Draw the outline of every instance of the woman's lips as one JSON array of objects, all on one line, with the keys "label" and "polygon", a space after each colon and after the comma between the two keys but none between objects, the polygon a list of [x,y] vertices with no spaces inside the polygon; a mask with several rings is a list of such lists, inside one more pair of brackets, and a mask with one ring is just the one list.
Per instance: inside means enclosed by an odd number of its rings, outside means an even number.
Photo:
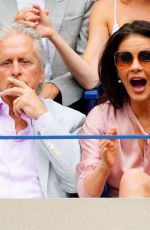
[{"label": "woman's lips", "polygon": [[139,78],[134,78],[130,79],[130,83],[135,93],[142,93],[145,89],[147,81],[146,79],[139,77],[141,78],[137,77]]}]

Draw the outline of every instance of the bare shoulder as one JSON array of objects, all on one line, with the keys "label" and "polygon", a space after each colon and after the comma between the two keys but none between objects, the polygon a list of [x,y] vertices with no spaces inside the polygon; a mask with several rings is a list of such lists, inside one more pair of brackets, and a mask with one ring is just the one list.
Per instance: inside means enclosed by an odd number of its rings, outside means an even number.
[{"label": "bare shoulder", "polygon": [[93,7],[94,12],[95,11],[98,10],[101,12],[99,13],[107,14],[105,15],[109,14],[109,11],[110,13],[113,9],[114,4],[114,0],[100,0],[96,1]]},{"label": "bare shoulder", "polygon": [[114,14],[113,13],[114,0],[98,0],[93,6],[92,11],[92,15],[95,17],[97,17],[105,19],[106,21],[109,20],[110,15]]}]

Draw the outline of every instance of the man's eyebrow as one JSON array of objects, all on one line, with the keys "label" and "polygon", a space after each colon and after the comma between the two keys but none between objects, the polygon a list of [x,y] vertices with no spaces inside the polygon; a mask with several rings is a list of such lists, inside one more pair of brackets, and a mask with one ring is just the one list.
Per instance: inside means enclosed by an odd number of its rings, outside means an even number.
[{"label": "man's eyebrow", "polygon": [[1,56],[0,57],[0,62],[7,60],[12,60],[13,59],[11,55],[3,55]]},{"label": "man's eyebrow", "polygon": [[5,58],[1,58],[0,56],[0,63],[1,63],[8,60],[12,60],[13,59],[9,57]]},{"label": "man's eyebrow", "polygon": [[23,53],[19,55],[18,54],[18,58],[33,58],[31,57],[33,56],[28,53]]},{"label": "man's eyebrow", "polygon": [[[16,58],[19,59],[33,59],[33,57],[29,54],[23,54],[21,55],[20,55]],[[8,60],[12,60],[14,58],[13,55],[8,55],[10,56],[3,56],[1,57],[0,55],[0,61]]]}]

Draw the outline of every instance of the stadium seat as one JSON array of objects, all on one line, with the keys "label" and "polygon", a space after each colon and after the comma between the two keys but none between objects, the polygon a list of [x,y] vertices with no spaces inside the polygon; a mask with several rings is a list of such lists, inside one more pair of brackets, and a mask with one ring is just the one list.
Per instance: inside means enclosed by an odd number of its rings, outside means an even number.
[{"label": "stadium seat", "polygon": [[102,90],[100,85],[98,88],[95,88],[91,90],[84,90],[83,93],[83,99],[86,100],[87,103],[85,104],[87,104],[86,109],[87,110],[86,113],[87,115],[89,111],[90,112],[91,109],[95,107],[93,106],[96,106],[101,95],[102,95]]}]

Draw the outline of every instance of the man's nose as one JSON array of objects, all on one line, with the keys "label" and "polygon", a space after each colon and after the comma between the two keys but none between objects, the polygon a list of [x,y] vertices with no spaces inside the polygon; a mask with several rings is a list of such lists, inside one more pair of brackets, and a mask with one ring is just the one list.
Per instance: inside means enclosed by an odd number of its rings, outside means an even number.
[{"label": "man's nose", "polygon": [[11,71],[11,75],[15,77],[17,77],[21,75],[21,72],[20,67],[18,61],[14,61],[12,65]]}]

